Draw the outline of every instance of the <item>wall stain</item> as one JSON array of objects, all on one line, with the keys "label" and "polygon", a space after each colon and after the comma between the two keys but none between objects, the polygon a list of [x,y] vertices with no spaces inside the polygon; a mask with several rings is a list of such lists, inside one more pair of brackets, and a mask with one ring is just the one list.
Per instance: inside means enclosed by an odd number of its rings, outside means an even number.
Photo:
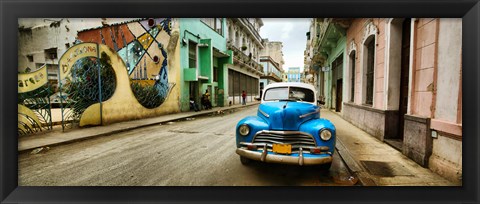
[{"label": "wall stain", "polygon": [[429,91],[433,92],[434,90],[434,86],[432,82],[431,84],[427,86],[427,91]]}]

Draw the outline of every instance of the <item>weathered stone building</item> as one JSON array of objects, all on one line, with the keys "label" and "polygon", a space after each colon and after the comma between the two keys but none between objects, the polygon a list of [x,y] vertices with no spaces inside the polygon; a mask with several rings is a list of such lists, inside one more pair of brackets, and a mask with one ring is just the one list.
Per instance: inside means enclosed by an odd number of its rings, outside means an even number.
[{"label": "weathered stone building", "polygon": [[261,56],[260,60],[261,60],[260,64],[264,67],[263,68],[264,75],[260,77],[260,91],[262,91],[266,85],[277,82],[281,82],[282,78],[283,70],[279,68],[281,66],[276,62],[269,56]]},{"label": "weathered stone building", "polygon": [[233,64],[228,65],[228,102],[234,104],[240,104],[242,100],[241,97],[242,91],[246,91],[247,95],[247,102],[253,101],[255,96],[259,96],[259,80],[263,73],[263,68],[260,64],[260,52],[264,47],[260,34],[260,29],[263,25],[263,21],[259,18],[227,18],[228,35],[227,36],[227,48],[233,51]]},{"label": "weathered stone building", "polygon": [[284,73],[283,66],[284,62],[283,55],[283,46],[282,42],[278,41],[270,41],[267,39],[263,39],[264,47],[261,51],[260,55],[261,61],[263,67],[264,75],[260,77],[260,91],[267,85],[271,83],[278,82],[282,82]]}]

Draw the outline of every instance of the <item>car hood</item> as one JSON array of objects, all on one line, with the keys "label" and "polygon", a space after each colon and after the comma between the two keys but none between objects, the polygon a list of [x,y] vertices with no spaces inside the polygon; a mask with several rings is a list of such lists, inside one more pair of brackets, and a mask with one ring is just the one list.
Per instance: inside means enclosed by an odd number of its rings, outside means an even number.
[{"label": "car hood", "polygon": [[267,121],[271,130],[298,130],[300,125],[306,121],[320,117],[319,112],[318,106],[312,104],[299,102],[285,101],[279,102],[272,102],[264,103],[259,106],[257,115]]}]

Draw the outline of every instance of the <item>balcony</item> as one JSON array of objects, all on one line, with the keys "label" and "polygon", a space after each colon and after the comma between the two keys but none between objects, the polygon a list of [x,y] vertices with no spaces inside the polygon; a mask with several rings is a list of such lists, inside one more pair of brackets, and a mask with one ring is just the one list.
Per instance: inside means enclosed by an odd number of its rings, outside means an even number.
[{"label": "balcony", "polygon": [[273,72],[268,72],[268,73],[260,77],[262,79],[267,79],[272,80],[276,82],[281,82],[282,80],[282,78],[278,76]]},{"label": "balcony", "polygon": [[245,54],[239,49],[231,44],[232,43],[227,43],[227,48],[233,51],[233,61],[235,65],[238,65],[243,68],[244,67],[249,71],[250,71],[259,75],[262,76],[264,75],[263,70],[263,66],[260,64],[256,62],[250,57]]},{"label": "balcony", "polygon": [[342,37],[346,36],[346,31],[349,27],[353,19],[347,18],[327,18],[323,19],[318,19],[317,34],[318,38],[314,42],[314,49],[313,53],[312,62],[319,64],[323,63],[327,60],[331,53],[337,46],[338,40]]}]

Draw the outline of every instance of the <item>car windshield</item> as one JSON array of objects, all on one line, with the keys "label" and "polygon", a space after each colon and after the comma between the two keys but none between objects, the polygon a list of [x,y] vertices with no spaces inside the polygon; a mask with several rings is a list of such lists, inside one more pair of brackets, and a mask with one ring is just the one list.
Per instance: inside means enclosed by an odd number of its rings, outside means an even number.
[{"label": "car windshield", "polygon": [[286,100],[293,101],[299,101],[314,102],[314,93],[312,90],[298,87],[279,87],[277,88],[273,88],[266,90],[265,94],[264,95],[264,101]]}]

